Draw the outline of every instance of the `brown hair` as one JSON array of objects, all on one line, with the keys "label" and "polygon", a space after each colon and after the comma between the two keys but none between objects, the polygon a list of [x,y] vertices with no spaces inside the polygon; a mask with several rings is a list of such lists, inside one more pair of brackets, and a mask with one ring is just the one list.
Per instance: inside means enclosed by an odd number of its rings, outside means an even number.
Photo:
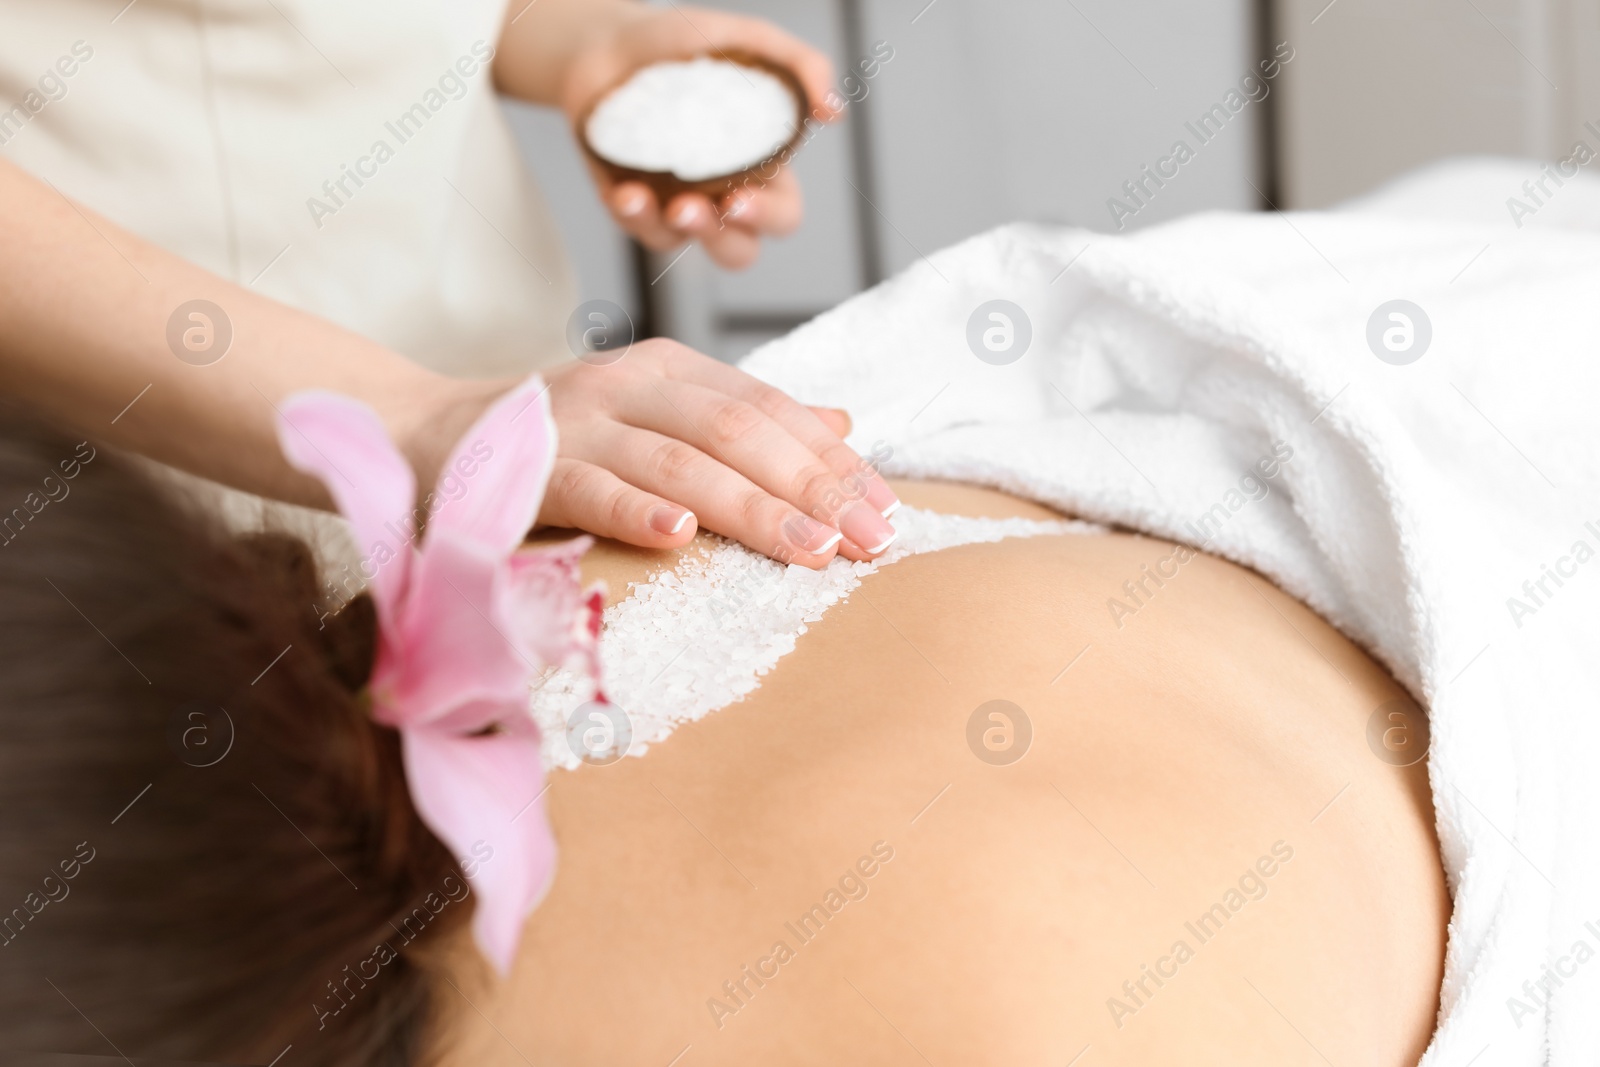
[{"label": "brown hair", "polygon": [[371,672],[375,627],[370,601],[359,597],[334,617],[319,611],[316,566],[305,544],[282,535],[231,536],[116,455],[0,408],[0,1025],[8,1050],[268,1062],[293,1044],[284,1066],[417,1064],[440,1016],[423,944],[466,918],[468,889],[452,856],[418,818],[406,790],[396,734],[372,723],[357,692]]}]

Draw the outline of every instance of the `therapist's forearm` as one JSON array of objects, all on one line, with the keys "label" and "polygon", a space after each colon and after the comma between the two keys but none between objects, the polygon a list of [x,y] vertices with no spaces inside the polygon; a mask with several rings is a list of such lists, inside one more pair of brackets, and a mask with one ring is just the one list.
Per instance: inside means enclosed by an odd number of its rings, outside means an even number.
[{"label": "therapist's forearm", "polygon": [[587,43],[612,31],[628,20],[651,17],[652,9],[637,0],[515,0],[510,0],[494,64],[495,86],[503,93],[532,103],[559,106],[561,90],[566,83],[569,64]]},{"label": "therapist's forearm", "polygon": [[[375,342],[241,288],[133,236],[0,160],[0,390],[89,437],[131,449],[183,469],[262,495],[319,506],[328,501],[320,485],[286,465],[276,444],[275,407],[289,392],[324,387],[363,399],[374,407],[427,481],[456,434],[462,432],[505,383],[464,382],[437,376]],[[232,344],[219,361],[201,367],[179,358],[168,345],[168,321],[180,305],[199,298],[221,306],[232,326]]]}]

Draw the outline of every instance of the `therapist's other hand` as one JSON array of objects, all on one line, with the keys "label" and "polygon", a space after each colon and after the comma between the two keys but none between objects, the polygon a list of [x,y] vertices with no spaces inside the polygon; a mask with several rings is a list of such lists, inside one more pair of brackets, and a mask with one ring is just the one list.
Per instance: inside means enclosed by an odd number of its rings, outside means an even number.
[{"label": "therapist's other hand", "polygon": [[809,408],[741,371],[663,338],[633,344],[625,359],[606,367],[577,362],[547,373],[552,408],[560,435],[558,456],[540,517],[540,525],[571,527],[650,549],[685,545],[701,526],[784,562],[819,568],[838,554],[860,561],[883,552],[895,535],[886,518],[899,501],[873,467],[840,439],[850,424],[842,412]]},{"label": "therapist's other hand", "polygon": [[[673,4],[665,9],[636,5],[628,17],[609,22],[578,49],[567,66],[559,102],[574,123],[604,94],[637,69],[658,61],[735,51],[762,56],[795,72],[807,94],[806,112],[817,122],[837,119],[841,97],[831,89],[832,67],[827,56],[768,22],[740,15]],[[783,236],[795,231],[802,218],[802,198],[798,181],[786,166],[771,179],[714,199],[698,193],[682,193],[663,205],[649,186],[635,181],[617,183],[590,161],[601,198],[619,225],[651,250],[666,251],[689,239],[698,240],[718,265],[737,270],[756,261],[762,236]]]}]

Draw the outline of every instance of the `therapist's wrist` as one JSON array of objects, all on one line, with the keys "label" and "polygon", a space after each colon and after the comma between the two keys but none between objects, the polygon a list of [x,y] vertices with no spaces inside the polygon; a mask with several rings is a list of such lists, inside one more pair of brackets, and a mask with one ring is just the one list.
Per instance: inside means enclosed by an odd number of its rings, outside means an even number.
[{"label": "therapist's wrist", "polygon": [[416,474],[420,493],[424,493],[435,484],[453,449],[484,411],[519,382],[520,378],[481,380],[431,376],[409,390],[399,409],[391,414],[402,452],[410,462]]},{"label": "therapist's wrist", "polygon": [[514,0],[507,7],[507,21],[502,30],[492,70],[496,87],[502,93],[537,104],[565,107],[564,88],[570,82],[573,66],[614,39],[631,23],[658,17],[661,12],[638,0],[540,0],[532,4]]}]

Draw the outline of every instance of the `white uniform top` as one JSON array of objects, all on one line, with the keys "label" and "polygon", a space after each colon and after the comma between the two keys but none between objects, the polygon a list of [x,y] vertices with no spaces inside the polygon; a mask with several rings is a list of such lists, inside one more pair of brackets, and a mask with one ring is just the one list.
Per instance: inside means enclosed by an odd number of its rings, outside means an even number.
[{"label": "white uniform top", "polygon": [[562,336],[574,293],[557,234],[521,163],[493,92],[490,67],[506,0],[57,0],[7,0],[0,40],[0,154],[140,236],[230,280],[343,325],[440,371],[473,376],[520,373],[568,356]]}]

